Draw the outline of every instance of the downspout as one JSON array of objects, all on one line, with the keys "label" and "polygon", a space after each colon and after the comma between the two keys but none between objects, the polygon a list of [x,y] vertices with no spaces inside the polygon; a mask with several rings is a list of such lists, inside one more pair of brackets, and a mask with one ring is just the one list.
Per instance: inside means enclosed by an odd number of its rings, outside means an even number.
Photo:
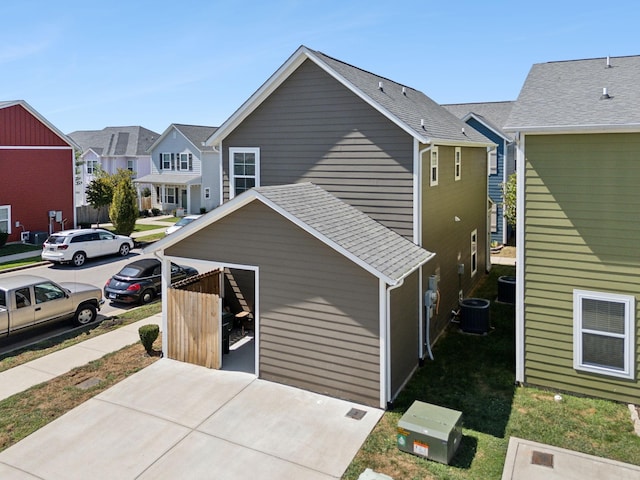
[{"label": "downspout", "polygon": [[167,291],[168,287],[171,283],[171,261],[155,251],[154,256],[160,260],[162,266],[161,267],[162,276],[161,281],[161,288],[162,296],[161,294],[162,312],[161,330],[162,338],[162,353],[164,358],[168,358],[168,320],[167,316],[168,308],[168,298]]},{"label": "downspout", "polygon": [[392,286],[388,285],[382,280],[379,281],[380,307],[380,408],[386,409],[391,401],[391,359],[390,332],[391,300],[390,302],[391,291],[402,286],[404,283],[404,278],[397,284]]},{"label": "downspout", "polygon": [[[414,207],[418,211],[417,216],[416,223],[418,231],[418,240],[417,245],[423,247],[422,242],[423,219],[422,204],[422,158],[424,154],[432,149],[433,145],[418,151],[418,159],[414,174],[417,178],[414,198],[417,199]],[[422,315],[425,315],[425,311],[423,299],[423,265],[419,267],[418,289],[419,305],[419,312],[421,312],[419,316],[419,358],[423,360],[425,353],[422,339],[425,337],[424,324],[422,320]],[[416,149],[419,142],[416,139]]]},{"label": "downspout", "polygon": [[515,341],[516,345],[516,382],[523,383],[525,379],[525,368],[524,363],[525,345],[524,288],[525,274],[524,276],[525,262],[525,241],[524,237],[525,231],[525,189],[525,135],[519,132],[516,135],[516,170],[517,174],[516,179],[516,276],[516,336]]}]

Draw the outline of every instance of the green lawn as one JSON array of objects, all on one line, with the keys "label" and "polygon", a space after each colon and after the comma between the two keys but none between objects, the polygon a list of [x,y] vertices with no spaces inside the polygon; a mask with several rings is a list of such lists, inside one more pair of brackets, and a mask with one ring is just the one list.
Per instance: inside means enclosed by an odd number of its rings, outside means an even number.
[{"label": "green lawn", "polygon": [[[491,299],[491,322],[493,328],[489,335],[481,336],[461,333],[454,324],[434,347],[434,361],[427,360],[425,366],[420,368],[396,400],[392,409],[386,412],[342,478],[355,480],[366,467],[399,479],[501,479],[509,437],[513,436],[640,465],[640,437],[635,435],[627,405],[563,394],[563,402],[554,402],[554,392],[528,387],[515,387],[515,310],[513,306],[497,303],[497,278],[502,275],[516,275],[513,267],[495,266],[486,281],[472,296]],[[462,411],[464,426],[462,443],[450,467],[398,451],[396,444],[397,423],[415,399]]]},{"label": "green lawn", "polygon": [[1,247],[0,248],[0,258],[3,256],[34,251],[41,251],[43,247],[29,244],[15,243],[11,244],[7,244]]}]

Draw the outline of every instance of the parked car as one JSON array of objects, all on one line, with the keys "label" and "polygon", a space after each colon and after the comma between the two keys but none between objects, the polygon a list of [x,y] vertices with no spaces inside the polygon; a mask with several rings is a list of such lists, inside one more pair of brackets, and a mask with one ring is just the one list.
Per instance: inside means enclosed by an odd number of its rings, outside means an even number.
[{"label": "parked car", "polygon": [[0,335],[4,336],[47,322],[72,318],[77,325],[83,325],[93,322],[97,317],[97,313],[104,301],[100,288],[89,284],[69,282],[56,283],[46,278],[33,275],[19,275],[15,276],[0,277]]},{"label": "parked car", "polygon": [[94,228],[95,229],[76,229],[57,232],[49,236],[44,243],[41,258],[54,263],[65,263],[69,262],[78,267],[83,265],[87,258],[93,258],[106,255],[119,254],[126,257],[134,246],[134,242],[130,237],[115,234],[106,230]]},{"label": "parked car", "polygon": [[[106,282],[104,289],[104,296],[113,302],[130,304],[135,303],[145,304],[150,302],[161,293],[161,264],[159,260],[154,258],[147,258],[134,261],[128,264]],[[199,274],[197,270],[191,267],[178,265],[171,263],[171,283]]]},{"label": "parked car", "polygon": [[172,226],[167,228],[165,232],[166,236],[178,230],[188,224],[201,217],[203,215],[189,215],[184,217],[177,222]]}]

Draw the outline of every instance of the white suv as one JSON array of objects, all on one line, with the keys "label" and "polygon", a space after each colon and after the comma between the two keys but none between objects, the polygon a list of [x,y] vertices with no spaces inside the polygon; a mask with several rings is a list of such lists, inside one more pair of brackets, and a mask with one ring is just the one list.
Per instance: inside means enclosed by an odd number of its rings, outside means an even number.
[{"label": "white suv", "polygon": [[118,253],[122,256],[126,256],[134,246],[133,240],[129,237],[115,234],[103,229],[76,229],[57,232],[49,236],[43,245],[41,257],[45,260],[56,263],[70,262],[77,267],[82,266],[87,258],[91,258]]}]

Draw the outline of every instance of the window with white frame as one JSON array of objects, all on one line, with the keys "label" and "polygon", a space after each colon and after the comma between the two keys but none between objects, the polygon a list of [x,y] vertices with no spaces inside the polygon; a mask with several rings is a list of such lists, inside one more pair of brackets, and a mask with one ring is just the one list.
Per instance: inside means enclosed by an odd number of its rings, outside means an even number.
[{"label": "window with white frame", "polygon": [[11,234],[11,205],[0,205],[0,231],[5,232]]},{"label": "window with white frame", "polygon": [[471,265],[471,276],[473,276],[477,273],[478,261],[478,257],[477,253],[478,251],[477,238],[478,240],[477,230],[474,230],[471,234],[471,238],[470,247],[471,255],[470,259]]},{"label": "window with white frame", "polygon": [[209,199],[211,198],[210,187],[205,187],[204,192],[205,199]]},{"label": "window with white frame", "polygon": [[176,187],[165,187],[165,190],[164,203],[173,204],[177,203],[176,202]]},{"label": "window with white frame", "polygon": [[256,186],[259,186],[259,168],[260,152],[259,148],[229,148],[230,166],[230,199],[237,195]]},{"label": "window with white frame", "polygon": [[498,205],[494,203],[492,203],[491,208],[491,218],[490,216],[491,223],[490,227],[491,229],[492,234],[493,233],[497,232],[497,223],[498,209]]},{"label": "window with white frame", "polygon": [[629,379],[633,379],[635,370],[634,359],[634,336],[635,300],[634,296],[581,290],[575,289],[573,293],[574,339],[574,369]]},{"label": "window with white frame", "polygon": [[181,171],[189,171],[193,169],[193,158],[191,153],[181,153],[183,154],[179,154],[179,167]]},{"label": "window with white frame", "polygon": [[174,154],[170,153],[162,153],[160,154],[161,164],[161,169],[164,170],[173,170],[174,158]]},{"label": "window with white frame", "polygon": [[86,163],[86,171],[88,175],[94,175],[97,173],[98,165],[98,161],[96,160],[87,160]]},{"label": "window with white frame", "polygon": [[488,152],[488,173],[489,175],[498,173],[498,158],[497,149],[493,149]]},{"label": "window with white frame", "polygon": [[136,163],[135,159],[127,159],[127,169],[132,172],[135,172],[136,170]]},{"label": "window with white frame", "polygon": [[457,181],[461,179],[461,147],[455,147],[455,156],[454,175],[455,181]]},{"label": "window with white frame", "polygon": [[430,186],[434,186],[438,185],[438,147],[432,147],[430,158]]}]

